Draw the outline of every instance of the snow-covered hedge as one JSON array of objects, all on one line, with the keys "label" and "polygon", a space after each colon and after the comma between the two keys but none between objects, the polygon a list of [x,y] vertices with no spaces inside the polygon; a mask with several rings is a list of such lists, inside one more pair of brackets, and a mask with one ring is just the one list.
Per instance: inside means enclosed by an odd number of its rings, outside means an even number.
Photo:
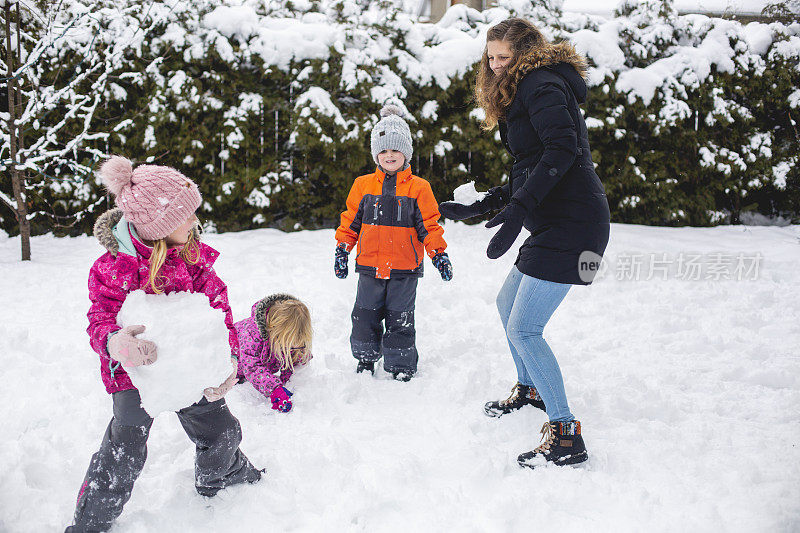
[{"label": "snow-covered hedge", "polygon": [[[744,210],[800,217],[800,179],[797,168],[800,147],[796,119],[800,105],[800,24],[749,24],[697,15],[677,16],[669,1],[622,2],[614,19],[561,12],[558,0],[538,1],[505,0],[481,13],[457,4],[436,24],[418,23],[391,2],[342,1],[174,0],[151,4],[70,0],[49,29],[35,16],[22,17],[31,30],[22,39],[27,51],[47,35],[66,32],[37,62],[50,91],[59,91],[76,73],[100,64],[95,78],[69,88],[54,110],[29,105],[24,143],[31,147],[40,137],[63,149],[50,160],[28,157],[34,228],[43,231],[57,223],[73,223],[72,232],[89,230],[95,212],[107,204],[92,171],[101,153],[120,153],[135,159],[176,166],[199,182],[205,199],[200,215],[219,231],[274,225],[289,229],[334,225],[354,177],[373,168],[367,139],[382,104],[399,99],[408,111],[415,138],[414,172],[430,180],[440,202],[457,186],[474,178],[479,189],[503,182],[509,161],[495,135],[482,132],[471,91],[487,28],[512,14],[532,19],[553,39],[570,39],[590,60],[590,99],[585,109],[597,171],[606,186],[614,220],[646,224],[701,225],[735,221]],[[10,197],[8,131],[4,121],[0,193]],[[14,232],[15,221],[6,207],[0,209],[3,230]],[[64,31],[64,25],[86,11],[93,14]],[[99,95],[99,104],[88,110],[86,102]],[[120,43],[131,43],[120,53]]]}]

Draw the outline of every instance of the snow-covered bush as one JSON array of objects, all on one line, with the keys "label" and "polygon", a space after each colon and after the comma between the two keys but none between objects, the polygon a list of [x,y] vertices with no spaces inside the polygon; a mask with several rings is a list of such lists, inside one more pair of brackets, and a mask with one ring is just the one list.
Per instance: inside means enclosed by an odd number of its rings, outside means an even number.
[{"label": "snow-covered bush", "polygon": [[[800,23],[742,23],[699,15],[677,15],[670,0],[621,3],[614,19],[560,12],[560,1],[503,0],[483,13],[456,4],[438,24],[419,23],[391,2],[342,1],[170,0],[144,8],[137,2],[94,9],[86,27],[98,35],[93,44],[102,59],[111,41],[130,44],[101,70],[107,78],[99,92],[87,85],[75,94],[100,96],[84,130],[55,127],[64,113],[76,109],[65,101],[59,113],[45,113],[25,136],[29,147],[46,134],[60,146],[73,146],[74,157],[54,166],[45,160],[29,166],[37,193],[29,199],[43,213],[57,196],[61,201],[58,214],[75,223],[73,231],[88,231],[93,217],[78,217],[106,201],[90,171],[103,153],[121,153],[137,160],[177,166],[198,182],[205,199],[200,215],[221,231],[269,225],[289,228],[334,226],[353,178],[374,168],[367,139],[382,104],[402,100],[414,137],[414,172],[430,180],[438,198],[446,199],[457,185],[473,180],[480,191],[506,180],[509,159],[494,135],[482,132],[472,93],[474,70],[483,48],[488,27],[513,14],[530,18],[553,39],[569,39],[590,59],[590,97],[585,109],[594,159],[609,196],[613,220],[649,224],[714,224],[737,220],[742,211],[755,210],[767,215],[800,216],[797,115],[800,104]],[[73,72],[82,68],[81,54],[63,52],[41,66],[42,71]],[[147,39],[117,37],[122,26],[147,29]],[[9,211],[1,210],[2,228],[14,233],[15,222]],[[89,0],[71,0],[71,13],[90,8]],[[30,43],[46,30],[30,21]],[[8,160],[7,131],[3,128],[2,166]],[[72,177],[72,181],[39,180],[45,174]],[[67,49],[79,49],[80,39],[69,38]],[[0,191],[11,190],[4,171]]]},{"label": "snow-covered bush", "polygon": [[[145,44],[169,15],[169,7],[132,2],[122,9],[111,0],[68,0],[56,3],[45,1],[27,3],[19,12],[20,21],[11,25],[13,78],[19,94],[16,109],[17,165],[25,173],[27,185],[23,192],[28,208],[28,215],[34,231],[48,231],[54,226],[77,226],[83,231],[93,223],[90,215],[106,202],[92,174],[98,160],[109,151],[109,138],[120,124],[134,121],[136,110],[119,105],[126,99],[126,83],[136,83]],[[4,27],[0,53],[0,70],[3,74],[0,110],[0,215],[3,230],[14,231],[16,202],[11,191],[11,168],[8,84],[8,49]],[[17,14],[16,6],[10,13]]]},{"label": "snow-covered bush", "polygon": [[[796,165],[800,142],[794,122],[791,94],[799,85],[800,25],[766,24],[755,22],[749,24],[697,15],[676,16],[668,1],[650,0],[643,2],[621,2],[615,19],[602,23],[592,35],[579,31],[573,37],[578,47],[594,61],[593,79],[596,83],[587,106],[587,115],[594,118],[591,141],[594,159],[606,187],[616,220],[650,224],[711,224],[726,221],[737,222],[742,211],[757,210],[770,215],[790,213],[797,218],[800,180]],[[598,47],[593,34],[605,34],[625,37]],[[729,217],[718,217],[719,212],[727,212]]]}]

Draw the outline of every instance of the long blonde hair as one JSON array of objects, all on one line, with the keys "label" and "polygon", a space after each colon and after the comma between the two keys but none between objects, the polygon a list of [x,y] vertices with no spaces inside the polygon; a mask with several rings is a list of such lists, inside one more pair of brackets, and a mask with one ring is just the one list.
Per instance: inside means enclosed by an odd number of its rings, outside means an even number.
[{"label": "long blonde hair", "polygon": [[281,370],[293,369],[295,364],[306,364],[311,356],[311,349],[313,334],[310,313],[305,304],[295,299],[286,299],[274,303],[270,308],[266,317],[266,325],[269,332],[270,351],[281,362]]},{"label": "long blonde hair", "polygon": [[558,57],[568,58],[581,76],[586,77],[586,61],[567,41],[556,43],[550,42],[539,29],[525,19],[517,18],[509,18],[490,28],[487,33],[487,41],[504,41],[509,43],[513,56],[508,65],[500,75],[496,75],[489,66],[488,49],[484,49],[477,75],[475,91],[475,100],[485,112],[485,118],[481,125],[482,129],[489,131],[495,128],[500,120],[504,120],[506,111],[513,101],[520,81],[528,71],[535,67],[538,59]]},{"label": "long blonde hair", "polygon": [[[149,273],[148,282],[155,294],[159,294],[163,293],[163,279],[159,277],[160,270],[166,259],[168,247],[165,238],[153,241],[152,250],[149,261]],[[179,253],[180,258],[188,264],[193,265],[198,262],[200,255],[200,251],[198,241],[196,240],[194,231],[189,232],[189,238]]]}]

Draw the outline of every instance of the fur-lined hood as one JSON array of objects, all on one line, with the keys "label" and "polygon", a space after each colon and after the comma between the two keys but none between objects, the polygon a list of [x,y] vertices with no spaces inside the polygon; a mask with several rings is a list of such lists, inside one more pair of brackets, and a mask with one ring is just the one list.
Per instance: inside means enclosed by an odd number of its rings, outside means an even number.
[{"label": "fur-lined hood", "polygon": [[[122,209],[114,208],[100,215],[95,223],[93,232],[95,237],[103,247],[116,257],[120,251],[120,247],[123,246],[123,252],[125,252],[126,243],[120,241],[119,234],[115,233],[115,229],[123,217]],[[199,243],[202,231],[200,225],[196,224],[193,230],[195,240]]]},{"label": "fur-lined hood", "polygon": [[278,302],[289,300],[297,300],[296,298],[290,295],[282,293],[276,293],[262,299],[255,303],[252,307],[252,316],[257,326],[262,339],[266,340],[269,336],[267,325],[267,312],[271,306]]},{"label": "fur-lined hood", "polygon": [[585,57],[578,53],[572,44],[565,41],[547,45],[531,50],[526,56],[522,58],[516,70],[517,85],[529,72],[535,69],[544,68],[551,70],[561,75],[569,86],[579,104],[585,103],[588,91],[585,80],[588,75],[588,66]]},{"label": "fur-lined hood", "polygon": [[93,233],[95,237],[102,246],[114,256],[118,254],[120,244],[112,231],[122,218],[123,214],[121,209],[116,208],[105,212],[95,221]]}]

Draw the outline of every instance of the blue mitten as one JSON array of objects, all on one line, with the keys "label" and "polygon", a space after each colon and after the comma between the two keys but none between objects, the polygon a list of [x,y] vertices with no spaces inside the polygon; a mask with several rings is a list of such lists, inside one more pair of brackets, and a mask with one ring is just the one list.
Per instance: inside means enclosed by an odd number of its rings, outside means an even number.
[{"label": "blue mitten", "polygon": [[453,276],[453,268],[448,256],[446,252],[437,252],[432,259],[433,264],[439,271],[441,276],[444,281],[450,281]]},{"label": "blue mitten", "polygon": [[346,278],[348,274],[348,259],[349,253],[346,249],[346,243],[341,243],[336,247],[335,254],[334,271],[337,278],[342,279]]}]

